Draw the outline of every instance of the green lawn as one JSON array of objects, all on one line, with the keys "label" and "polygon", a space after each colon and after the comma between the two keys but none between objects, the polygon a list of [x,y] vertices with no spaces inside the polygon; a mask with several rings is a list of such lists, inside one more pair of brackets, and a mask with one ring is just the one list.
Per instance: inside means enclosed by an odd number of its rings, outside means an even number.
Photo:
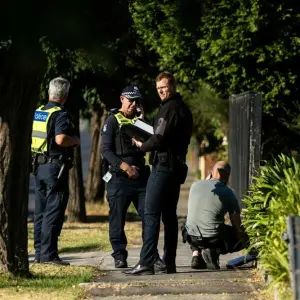
[{"label": "green lawn", "polygon": [[0,276],[0,299],[4,299],[8,300],[13,299],[19,300],[32,299],[40,299],[44,300],[53,299],[61,300],[66,299],[80,299],[84,294],[84,290],[77,285],[82,282],[87,282],[91,280],[93,276],[97,274],[100,275],[100,272],[91,267],[66,266],[68,267],[40,264],[35,264],[30,266],[30,270],[33,276],[29,279],[13,279],[4,275]]},{"label": "green lawn", "polygon": [[[25,300],[30,299],[47,300],[51,299],[59,300],[80,299],[84,298],[84,290],[79,287],[79,283],[89,281],[95,276],[101,276],[101,272],[95,268],[91,267],[67,266],[59,266],[40,264],[34,264],[29,267],[33,278],[24,279],[18,278],[13,279],[6,275],[0,273],[0,299],[11,300]],[[111,251],[108,235],[108,208],[106,203],[103,205],[87,205],[87,209],[88,223],[65,223],[59,241],[59,253],[94,251],[100,250]],[[126,224],[125,229],[127,235],[129,247],[140,246],[141,242],[141,222],[137,219],[133,208],[130,206],[129,215],[129,220]],[[28,223],[28,250],[30,254],[34,254],[33,239],[33,223]]]}]

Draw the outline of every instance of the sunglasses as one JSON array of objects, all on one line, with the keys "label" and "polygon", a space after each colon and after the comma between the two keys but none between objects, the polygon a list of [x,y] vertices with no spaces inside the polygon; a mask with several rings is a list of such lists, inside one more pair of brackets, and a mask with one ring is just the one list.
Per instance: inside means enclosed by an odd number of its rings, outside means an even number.
[{"label": "sunglasses", "polygon": [[140,98],[132,98],[134,99],[126,98],[131,102],[141,103],[140,102]]}]

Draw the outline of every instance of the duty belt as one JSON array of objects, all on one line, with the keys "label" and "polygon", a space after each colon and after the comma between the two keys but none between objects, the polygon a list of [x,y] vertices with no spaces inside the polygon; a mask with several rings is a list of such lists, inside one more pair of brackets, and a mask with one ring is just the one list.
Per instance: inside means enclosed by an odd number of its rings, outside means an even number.
[{"label": "duty belt", "polygon": [[46,155],[38,155],[37,159],[37,163],[40,165],[41,164],[51,163],[58,164],[70,162],[74,161],[70,158],[64,157],[50,157]]},{"label": "duty belt", "polygon": [[159,160],[159,152],[155,151],[154,156],[153,154],[153,159],[152,164],[155,165],[159,163],[163,165],[171,165],[175,163],[176,164],[185,164],[186,162],[185,156],[180,155],[176,155],[170,154],[166,152],[160,154],[165,154],[166,157],[164,161],[163,162]]}]

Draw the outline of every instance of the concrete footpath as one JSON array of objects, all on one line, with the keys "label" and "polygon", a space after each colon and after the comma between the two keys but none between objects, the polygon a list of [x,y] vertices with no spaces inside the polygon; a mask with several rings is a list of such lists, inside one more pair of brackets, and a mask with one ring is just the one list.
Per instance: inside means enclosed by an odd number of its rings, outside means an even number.
[{"label": "concrete footpath", "polygon": [[[247,267],[234,270],[230,270],[226,269],[226,262],[232,258],[240,256],[242,253],[221,256],[220,260],[221,270],[217,271],[205,270],[194,270],[190,268],[191,258],[191,251],[188,245],[183,243],[180,234],[179,239],[177,255],[177,274],[158,274],[146,276],[125,276],[120,269],[115,269],[113,260],[109,252],[100,251],[96,252],[78,253],[61,255],[62,259],[68,261],[73,265],[90,265],[95,266],[104,273],[92,283],[82,283],[81,286],[85,287],[88,291],[88,299],[129,299],[133,300],[142,298],[145,300],[150,299],[189,300],[193,299],[208,300],[226,300],[259,299],[257,291],[263,287],[263,283],[257,274],[255,269]],[[182,187],[178,209],[179,225],[181,225],[186,216],[187,210],[187,201],[190,186],[194,180],[190,173],[186,182]],[[133,266],[138,262],[139,258],[140,248],[130,248],[129,253],[128,262],[129,266]],[[163,230],[160,235],[159,246],[160,253],[163,247]]]}]

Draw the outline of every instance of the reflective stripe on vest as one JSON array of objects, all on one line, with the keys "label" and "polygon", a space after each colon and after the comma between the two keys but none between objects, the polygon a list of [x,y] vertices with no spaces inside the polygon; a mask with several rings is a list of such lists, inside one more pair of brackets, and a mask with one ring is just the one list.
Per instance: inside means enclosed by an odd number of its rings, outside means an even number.
[{"label": "reflective stripe on vest", "polygon": [[137,119],[137,117],[133,118],[134,119],[129,119],[125,117],[122,113],[118,112],[120,113],[115,114],[115,116],[119,125],[120,126],[124,125],[133,124]]},{"label": "reflective stripe on vest", "polygon": [[123,125],[130,125],[134,123],[137,119],[136,117],[132,119],[127,118],[120,112],[113,115],[116,117],[119,127],[119,132],[118,132],[115,140],[116,154],[121,157],[131,155],[136,155],[137,151],[137,148],[127,141],[128,140],[128,136],[124,135],[122,128]]},{"label": "reflective stripe on vest", "polygon": [[56,106],[52,108],[45,110],[41,109],[45,106],[40,106],[35,112],[33,120],[32,135],[32,141],[31,148],[32,152],[36,153],[40,153],[42,154],[48,151],[47,146],[48,148],[47,141],[47,125],[49,121],[51,116],[54,112],[62,110],[61,107]]}]

